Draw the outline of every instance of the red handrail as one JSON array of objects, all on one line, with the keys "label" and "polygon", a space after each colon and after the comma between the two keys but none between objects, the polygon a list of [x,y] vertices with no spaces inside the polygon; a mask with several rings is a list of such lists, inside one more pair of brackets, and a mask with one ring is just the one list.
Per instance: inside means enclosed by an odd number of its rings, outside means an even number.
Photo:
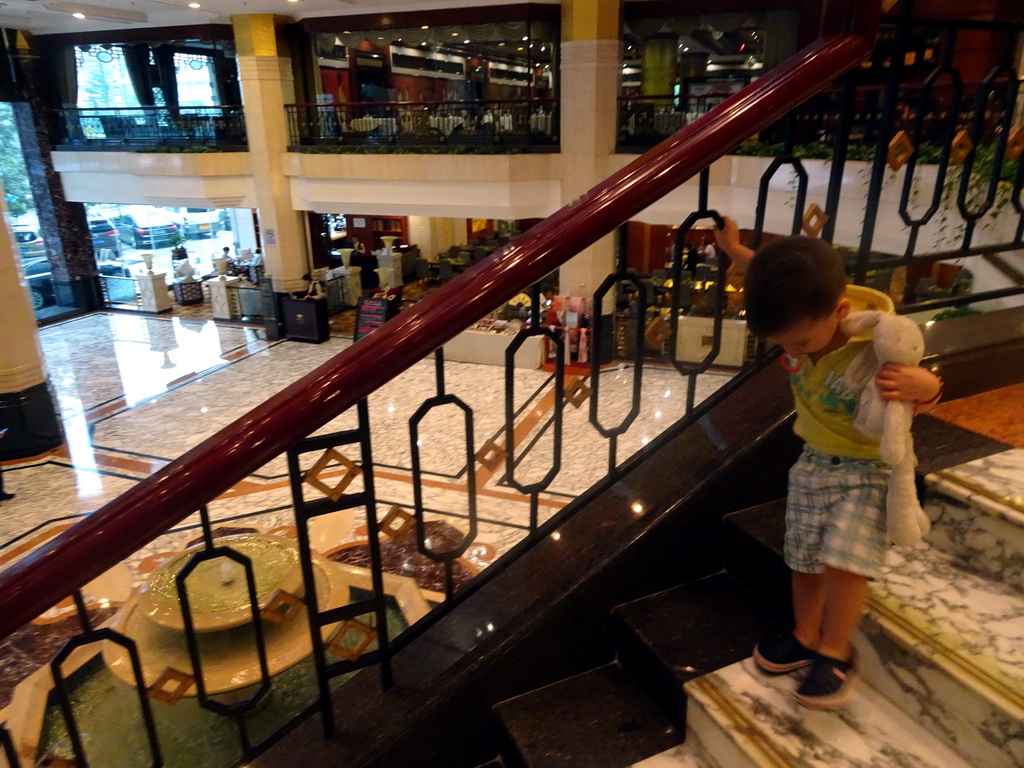
[{"label": "red handrail", "polygon": [[0,574],[0,638],[5,637],[193,512],[432,352],[452,337],[699,172],[709,164],[862,60],[873,49],[873,37],[842,32],[818,41],[656,147],[387,324],[386,328],[355,344],[277,394]]}]

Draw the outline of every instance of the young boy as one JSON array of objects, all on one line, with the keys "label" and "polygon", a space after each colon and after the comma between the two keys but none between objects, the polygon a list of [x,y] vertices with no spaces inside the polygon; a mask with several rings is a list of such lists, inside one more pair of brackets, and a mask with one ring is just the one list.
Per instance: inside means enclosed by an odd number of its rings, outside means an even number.
[{"label": "young boy", "polygon": [[[726,218],[724,229],[714,231],[718,244],[746,274],[744,280],[746,314],[749,330],[783,347],[797,414],[794,430],[805,442],[804,452],[790,471],[786,517],[785,558],[792,572],[792,595],[796,627],[792,633],[761,640],[754,649],[754,660],[763,671],[779,674],[810,666],[811,670],[794,695],[799,704],[815,709],[837,708],[848,698],[856,669],[851,638],[865,607],[868,582],[883,563],[887,541],[885,518],[887,476],[882,468],[878,441],[862,435],[852,424],[859,393],[849,390],[843,379],[847,367],[871,336],[848,337],[839,322],[855,309],[894,310],[889,298],[877,290],[848,285],[842,258],[826,241],[800,236],[778,239],[754,252],[741,244],[736,223]],[[876,379],[884,399],[935,403],[941,391],[940,379],[922,367],[888,364]]]}]

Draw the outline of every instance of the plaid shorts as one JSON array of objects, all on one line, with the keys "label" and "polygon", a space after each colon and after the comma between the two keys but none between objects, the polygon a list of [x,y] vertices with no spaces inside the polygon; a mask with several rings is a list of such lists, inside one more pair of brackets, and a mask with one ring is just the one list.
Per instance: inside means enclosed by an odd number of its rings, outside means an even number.
[{"label": "plaid shorts", "polygon": [[888,472],[881,463],[869,460],[828,456],[806,446],[800,457],[790,470],[786,513],[785,560],[791,570],[808,573],[820,573],[828,566],[872,578],[883,564],[888,542],[886,527],[886,501]]}]

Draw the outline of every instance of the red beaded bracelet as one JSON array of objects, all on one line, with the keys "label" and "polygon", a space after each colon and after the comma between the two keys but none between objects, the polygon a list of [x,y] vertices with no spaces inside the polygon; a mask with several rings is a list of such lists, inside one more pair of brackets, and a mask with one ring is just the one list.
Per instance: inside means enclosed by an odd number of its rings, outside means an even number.
[{"label": "red beaded bracelet", "polygon": [[944,384],[942,378],[938,376],[940,385],[938,392],[934,397],[927,401],[915,401],[914,410],[913,412],[915,416],[919,414],[923,406],[933,406],[937,404],[943,394]]}]

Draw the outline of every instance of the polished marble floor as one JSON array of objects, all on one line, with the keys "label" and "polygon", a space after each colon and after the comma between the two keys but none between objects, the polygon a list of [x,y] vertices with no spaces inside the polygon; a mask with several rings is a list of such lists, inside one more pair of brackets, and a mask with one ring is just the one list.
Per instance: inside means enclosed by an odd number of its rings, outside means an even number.
[{"label": "polished marble floor", "polygon": [[[65,427],[67,443],[49,454],[5,464],[5,483],[16,498],[4,503],[0,517],[0,567],[14,561],[80,517],[89,514],[352,343],[339,335],[320,345],[267,341],[262,329],[125,313],[97,313],[45,328],[40,332],[52,387]],[[435,363],[429,359],[414,366],[369,398],[379,517],[395,505],[411,510],[413,502],[409,419],[424,398],[435,394]],[[449,407],[430,414],[419,426],[427,519],[442,520],[456,530],[468,529],[469,497],[465,436]],[[491,468],[475,461],[478,532],[467,557],[475,568],[483,567],[522,538],[529,525],[530,500],[507,481],[503,462]],[[606,474],[609,444],[589,422],[589,401],[565,406],[560,470],[538,503],[542,521]],[[529,484],[549,470],[552,453],[553,380],[550,372],[521,370],[516,372],[516,481]],[[213,520],[269,530],[294,523],[285,460],[279,456],[209,506]],[[489,441],[504,446],[504,371],[491,366],[449,362],[445,366],[446,390],[461,397],[473,410],[474,455]],[[684,414],[686,381],[671,369],[644,368],[640,411],[631,428],[618,439],[617,462],[624,461]],[[633,371],[622,367],[601,374],[601,415],[606,424],[618,422],[630,409]],[[191,534],[184,529],[148,546],[134,561],[177,546]],[[712,373],[698,377],[698,403],[730,379],[728,374]],[[344,414],[322,430],[355,427],[355,414]],[[364,520],[356,513],[341,540],[355,539]],[[193,516],[177,528],[190,529],[199,521]]]}]

